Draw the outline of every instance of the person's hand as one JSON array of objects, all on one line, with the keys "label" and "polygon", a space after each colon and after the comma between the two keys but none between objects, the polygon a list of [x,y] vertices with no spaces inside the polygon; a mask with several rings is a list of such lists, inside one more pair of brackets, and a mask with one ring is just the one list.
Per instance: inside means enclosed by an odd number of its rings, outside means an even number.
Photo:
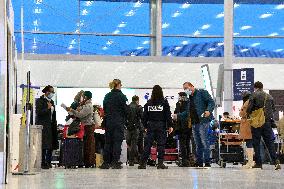
[{"label": "person's hand", "polygon": [[177,120],[177,114],[173,114],[172,117],[173,120]]},{"label": "person's hand", "polygon": [[173,131],[173,127],[170,127],[168,131],[170,135]]},{"label": "person's hand", "polygon": [[212,114],[208,111],[205,111],[204,113],[204,117],[208,117]]},{"label": "person's hand", "polygon": [[51,109],[52,105],[49,101],[48,103],[47,101],[48,109]]},{"label": "person's hand", "polygon": [[65,109],[69,112],[70,112],[72,108],[68,107]]}]

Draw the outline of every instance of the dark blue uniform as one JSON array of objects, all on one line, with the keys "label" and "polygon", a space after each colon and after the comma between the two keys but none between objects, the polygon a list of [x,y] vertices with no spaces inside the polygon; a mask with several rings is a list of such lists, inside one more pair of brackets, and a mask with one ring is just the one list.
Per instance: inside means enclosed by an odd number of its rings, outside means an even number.
[{"label": "dark blue uniform", "polygon": [[154,102],[151,100],[149,100],[144,107],[143,122],[144,127],[147,129],[147,136],[146,134],[144,153],[142,157],[142,161],[146,162],[149,157],[151,150],[152,145],[154,140],[157,142],[158,160],[163,161],[167,134],[166,133],[167,128],[172,127],[172,121],[170,108],[169,104],[167,100],[162,100]]},{"label": "dark blue uniform", "polygon": [[104,109],[105,113],[105,139],[104,158],[104,162],[107,164],[120,162],[119,161],[121,153],[121,147],[124,136],[124,128],[126,120],[127,114],[127,103],[126,105],[127,100],[126,96],[120,91],[122,90],[113,89],[112,91],[105,96],[103,104]]}]

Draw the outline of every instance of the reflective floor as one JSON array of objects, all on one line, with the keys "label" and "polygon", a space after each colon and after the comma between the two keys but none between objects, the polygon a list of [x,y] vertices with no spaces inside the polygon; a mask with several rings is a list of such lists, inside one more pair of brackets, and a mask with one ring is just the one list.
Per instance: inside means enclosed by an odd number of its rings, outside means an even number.
[{"label": "reflective floor", "polygon": [[85,188],[108,189],[116,188],[117,189],[138,189],[147,188],[164,189],[168,188],[177,189],[227,189],[243,189],[247,188],[268,189],[279,189],[284,188],[284,168],[280,171],[275,171],[272,166],[265,165],[263,170],[243,170],[238,166],[229,165],[227,168],[223,169],[216,166],[209,169],[179,168],[171,165],[168,170],[158,170],[152,166],[146,170],[138,170],[137,166],[133,167],[124,166],[124,169],[120,170],[81,169],[73,170],[67,170],[60,168],[48,170],[36,175],[22,176],[10,176],[8,185],[0,187],[0,188],[19,189],[80,189]]}]

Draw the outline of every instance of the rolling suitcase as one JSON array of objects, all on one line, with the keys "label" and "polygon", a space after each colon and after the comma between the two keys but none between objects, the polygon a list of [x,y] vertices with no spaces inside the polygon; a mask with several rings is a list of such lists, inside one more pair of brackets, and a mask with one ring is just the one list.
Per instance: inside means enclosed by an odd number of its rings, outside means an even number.
[{"label": "rolling suitcase", "polygon": [[63,160],[65,168],[76,168],[76,166],[83,166],[83,142],[81,139],[73,138],[67,138],[64,140],[63,149]]}]

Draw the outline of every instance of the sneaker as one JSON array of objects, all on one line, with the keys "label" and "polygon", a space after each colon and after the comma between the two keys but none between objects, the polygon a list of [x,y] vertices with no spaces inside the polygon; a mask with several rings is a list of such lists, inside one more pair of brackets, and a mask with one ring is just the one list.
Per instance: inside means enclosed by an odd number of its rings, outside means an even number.
[{"label": "sneaker", "polygon": [[110,165],[106,163],[104,163],[98,168],[103,169],[110,169]]},{"label": "sneaker", "polygon": [[134,162],[129,162],[129,166],[134,166]]},{"label": "sneaker", "polygon": [[211,166],[211,164],[209,163],[205,163],[205,167],[204,165],[205,168],[210,168]]},{"label": "sneaker", "polygon": [[275,166],[275,170],[280,170],[281,168],[280,161],[278,160],[276,160]]},{"label": "sneaker", "polygon": [[251,167],[254,169],[262,169],[262,165],[260,165],[255,164],[255,165]]}]

